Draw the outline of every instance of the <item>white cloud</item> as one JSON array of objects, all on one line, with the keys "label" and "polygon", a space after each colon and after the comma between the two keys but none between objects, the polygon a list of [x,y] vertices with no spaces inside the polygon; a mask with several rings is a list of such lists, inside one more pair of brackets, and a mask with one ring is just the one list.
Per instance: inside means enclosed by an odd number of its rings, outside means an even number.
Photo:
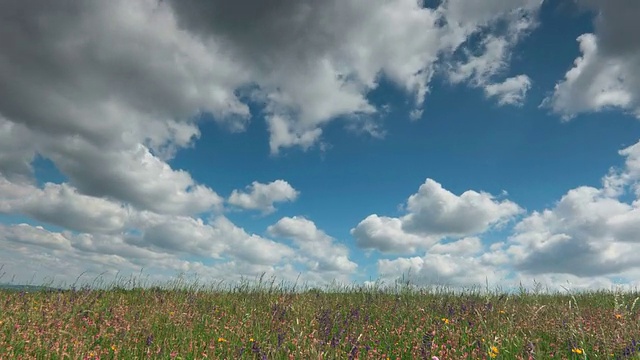
[{"label": "white cloud", "polygon": [[0,229],[2,233],[3,238],[7,241],[16,243],[34,245],[45,248],[60,250],[66,250],[71,248],[71,242],[66,237],[59,233],[50,233],[42,227],[35,227],[25,224],[19,224],[11,226],[0,225]]},{"label": "white cloud", "polygon": [[268,233],[274,236],[291,239],[299,249],[299,254],[307,259],[303,260],[308,264],[310,271],[322,273],[327,272],[335,274],[336,273],[345,275],[351,273],[357,268],[357,264],[349,260],[347,247],[338,243],[332,238],[316,227],[312,221],[301,217],[284,217],[275,224],[268,227]]},{"label": "white cloud", "polygon": [[466,237],[452,242],[444,243],[438,243],[429,248],[429,253],[440,254],[447,254],[463,256],[471,256],[476,254],[482,251],[483,247],[481,239],[477,237]]},{"label": "white cloud", "polygon": [[546,210],[541,213],[536,212],[524,219],[515,228],[515,235],[509,240],[507,252],[514,257],[514,266],[519,270],[529,273],[562,273],[585,276],[611,275],[640,266],[634,254],[640,249],[640,212],[636,204],[630,205],[608,196],[600,189],[588,187],[580,187],[569,191],[553,209]]},{"label": "white cloud", "polygon": [[621,170],[613,170],[603,178],[603,188],[582,186],[568,191],[553,208],[531,214],[515,226],[515,234],[507,241],[506,253],[513,257],[512,266],[526,274],[541,274],[550,273],[567,274],[580,277],[608,276],[638,270],[640,266],[634,254],[640,250],[640,201],[636,200],[630,203],[620,200],[629,190],[637,186],[639,177],[637,165],[639,142],[620,151],[621,155],[626,156],[626,167]]},{"label": "white cloud", "polygon": [[[13,225],[0,225],[0,246],[4,249],[0,261],[4,266],[3,270],[11,276],[15,274],[17,282],[27,282],[35,274],[37,282],[55,274],[57,281],[72,282],[80,273],[89,278],[97,277],[102,273],[139,273],[143,270],[159,280],[166,280],[180,272],[197,272],[201,279],[214,282],[221,279],[229,281],[239,280],[241,276],[254,277],[265,273],[283,280],[295,280],[299,272],[291,266],[299,256],[294,249],[271,240],[247,233],[224,218],[216,218],[210,224],[187,217],[177,217],[167,218],[158,215],[145,218],[149,222],[144,228],[128,228],[125,232],[117,234],[54,232],[42,227],[25,224]],[[328,279],[306,275],[302,278],[324,282]],[[212,265],[204,265],[199,259],[206,259]],[[347,275],[343,280],[348,281]]]},{"label": "white cloud", "polygon": [[228,200],[229,204],[245,209],[255,210],[259,210],[266,214],[271,213],[275,211],[274,203],[287,201],[292,202],[296,200],[299,195],[299,191],[295,190],[289,183],[283,180],[277,180],[266,184],[254,182],[247,188],[245,193],[234,189]]},{"label": "white cloud", "polygon": [[463,236],[481,233],[493,226],[498,225],[522,212],[521,208],[516,204],[508,200],[496,201],[491,194],[469,190],[458,196],[445,189],[438,183],[431,179],[427,179],[424,184],[420,186],[418,193],[411,195],[407,202],[407,209],[409,213],[403,218],[403,227],[406,231],[425,235],[448,236],[446,235]]},{"label": "white cloud", "polygon": [[196,183],[188,172],[181,170],[174,170],[167,163],[151,153],[148,148],[140,144],[130,148],[117,151],[106,151],[79,139],[68,139],[67,141],[50,144],[49,156],[57,166],[81,192],[93,196],[108,197],[129,203],[140,209],[170,214],[195,214],[216,209],[222,205],[223,199],[207,186]]},{"label": "white cloud", "polygon": [[[470,86],[482,88],[487,98],[498,97],[498,105],[521,105],[524,101],[526,94],[531,86],[531,79],[526,75],[522,74],[501,80],[497,79],[507,71],[513,46],[538,25],[535,18],[540,1],[529,1],[522,4],[516,2],[511,6],[525,6],[521,8],[513,8],[509,15],[512,19],[507,24],[507,29],[503,35],[491,33],[479,41],[480,51],[473,51],[468,48],[462,48],[464,59],[450,63],[446,72],[452,83],[468,82]],[[465,11],[457,10],[467,16],[479,16],[479,20],[496,15],[484,13],[491,5],[482,4],[482,10],[478,9],[479,13],[475,14],[466,13],[471,7],[467,7],[465,2]],[[501,7],[507,4],[500,4]]]},{"label": "white cloud", "polygon": [[422,236],[406,232],[402,227],[402,219],[382,216],[372,214],[360,222],[356,227],[351,230],[351,235],[355,237],[357,246],[364,249],[376,249],[384,253],[415,253],[417,250],[426,248],[439,240],[439,237]]},{"label": "white cloud", "polygon": [[556,85],[553,95],[545,100],[544,104],[567,119],[579,113],[599,111],[610,108],[616,108],[631,113],[640,119],[640,42],[635,35],[640,29],[635,15],[640,11],[640,4],[622,0],[581,0],[577,2],[594,11],[597,15],[595,23],[595,33],[582,34],[578,39],[582,56],[576,59],[573,67],[566,73],[565,78]]},{"label": "white cloud", "polygon": [[41,221],[53,224],[77,231],[86,232],[111,233],[123,230],[130,212],[125,206],[100,198],[92,197],[80,194],[73,188],[65,184],[60,185],[47,183],[42,190],[31,185],[21,185],[12,183],[0,176],[0,212],[7,213],[20,213]]},{"label": "white cloud", "polygon": [[[640,179],[638,162],[640,146],[639,142],[620,151],[626,159],[624,169],[612,169],[603,179],[603,186],[599,188],[584,186],[569,190],[552,208],[530,213],[515,225],[511,235],[504,241],[497,241],[486,247],[478,237],[468,237],[445,243],[435,240],[428,241],[417,237],[400,223],[407,218],[383,218],[373,215],[362,221],[352,232],[361,246],[363,242],[384,252],[398,252],[404,248],[406,252],[425,251],[425,256],[405,257],[379,260],[377,264],[379,277],[391,281],[408,276],[413,284],[445,284],[455,287],[484,284],[486,278],[490,286],[499,286],[504,289],[516,289],[520,283],[533,288],[537,282],[550,291],[563,291],[563,286],[572,289],[613,289],[620,280],[628,287],[637,283],[640,266],[636,255],[640,249],[640,198],[627,202],[623,201],[631,190],[636,190]],[[431,198],[431,202],[419,202],[433,212],[439,213],[448,208],[446,204],[463,201],[464,194],[458,197],[445,191],[434,182],[422,194],[443,194]],[[474,229],[473,222],[461,221]],[[417,202],[420,192],[412,196]],[[454,201],[441,200],[446,198],[458,199]],[[488,208],[498,206],[494,201]],[[485,201],[470,202],[479,205]],[[479,221],[478,229],[485,227]],[[471,198],[477,198],[479,194],[475,193]]]},{"label": "white cloud", "polygon": [[351,230],[351,234],[355,237],[359,247],[367,249],[376,249],[382,252],[391,253],[414,253],[418,250],[424,250],[446,237],[460,237],[483,233],[493,227],[499,226],[522,212],[521,208],[516,204],[508,200],[498,201],[488,193],[469,190],[458,196],[445,189],[438,183],[431,179],[427,179],[424,184],[420,186],[418,193],[412,195],[408,198],[406,208],[408,213],[400,218],[380,217],[374,214],[367,217]]},{"label": "white cloud", "polygon": [[507,78],[502,83],[490,84],[484,87],[485,93],[487,97],[497,97],[499,105],[521,105],[524,101],[527,92],[531,86],[531,81],[529,77],[525,75],[518,75],[518,76]]},{"label": "white cloud", "polygon": [[[117,0],[101,3],[55,4],[45,1],[0,4],[2,50],[0,60],[0,104],[0,168],[7,179],[26,182],[32,174],[31,161],[38,154],[52,161],[80,194],[117,200],[141,210],[185,216],[215,210],[223,201],[213,190],[199,183],[185,171],[172,169],[168,162],[180,149],[191,146],[200,135],[197,121],[202,113],[211,113],[216,121],[234,130],[241,130],[251,118],[249,107],[238,98],[242,95],[265,104],[266,120],[271,133],[270,146],[273,153],[290,146],[308,148],[321,141],[322,125],[342,115],[366,119],[355,125],[378,137],[385,133],[366,118],[378,110],[366,100],[369,93],[384,75],[414,97],[415,113],[419,113],[435,64],[443,51],[453,52],[472,34],[500,19],[516,24],[526,17],[513,18],[513,12],[535,13],[531,2],[505,3],[498,0],[487,5],[493,9],[490,16],[472,17],[453,1],[437,9],[425,9],[412,0],[366,2],[359,0],[313,3],[282,0],[267,8],[256,2],[253,12],[244,12],[245,7],[222,2],[144,0],[133,3]],[[246,25],[238,28],[236,19]]]},{"label": "white cloud", "polygon": [[[266,7],[260,3],[239,5],[221,1],[189,1],[171,1],[182,26],[210,41],[225,44],[240,64],[251,71],[252,80],[258,85],[260,96],[266,103],[267,119],[271,134],[270,147],[273,154],[285,147],[299,146],[305,149],[317,143],[322,133],[320,126],[337,117],[356,114],[370,115],[378,111],[367,99],[367,93],[377,87],[381,74],[414,97],[415,113],[419,110],[429,89],[429,82],[443,53],[451,53],[467,40],[469,36],[502,20],[508,23],[511,32],[523,33],[524,23],[531,22],[541,1],[485,1],[476,12],[468,13],[468,5],[460,1],[448,1],[436,9],[422,8],[415,0],[373,1],[356,0],[344,1],[334,0],[319,2],[280,0]],[[249,12],[245,11],[247,6],[255,10]]]},{"label": "white cloud", "polygon": [[444,285],[454,288],[479,286],[486,283],[494,285],[504,282],[509,272],[496,267],[492,264],[484,262],[480,257],[460,256],[448,254],[428,254],[424,256],[407,258],[402,257],[391,260],[383,259],[378,261],[377,266],[380,277],[384,280],[389,281],[396,280],[405,276],[414,285]]},{"label": "white cloud", "polygon": [[[192,146],[200,136],[201,114],[210,113],[216,122],[234,132],[244,129],[252,117],[245,99],[264,104],[271,153],[295,146],[306,149],[322,143],[323,126],[337,118],[346,118],[348,129],[383,137],[386,131],[375,121],[381,112],[367,98],[384,77],[411,97],[411,118],[429,116],[422,109],[432,76],[438,69],[451,70],[452,78],[482,89],[501,104],[521,104],[532,81],[525,74],[498,80],[507,72],[511,48],[534,27],[539,0],[496,0],[474,3],[462,0],[448,0],[435,9],[421,8],[415,0],[330,0],[322,2],[279,0],[264,6],[264,2],[242,3],[211,1],[114,0],[106,2],[0,2],[0,140],[0,213],[22,216],[66,229],[58,232],[25,224],[0,226],[0,260],[10,268],[74,278],[81,272],[133,271],[149,267],[159,277],[175,271],[199,271],[205,276],[251,276],[264,272],[295,280],[301,264],[308,270],[302,277],[322,282],[337,278],[347,280],[358,267],[349,257],[349,249],[302,217],[285,217],[269,228],[269,233],[292,240],[292,247],[248,232],[216,213],[209,222],[197,217],[220,208],[224,199],[184,170],[175,169],[169,164],[179,150]],[[417,272],[435,271],[441,277],[460,283],[466,267],[446,262],[467,261],[478,266],[477,278],[506,258],[503,250],[477,255],[482,251],[479,239],[470,237],[444,244],[437,242],[446,237],[463,237],[481,233],[519,214],[517,205],[472,190],[456,196],[429,179],[408,201],[408,214],[398,218],[370,215],[352,231],[360,247],[395,253],[429,252],[423,258],[412,258]],[[246,191],[235,190],[227,201],[236,207],[273,212],[277,201],[294,201],[300,194],[283,180],[266,184],[254,182]],[[32,161],[38,155],[51,160],[69,183],[34,186]],[[630,236],[636,229],[633,211],[628,209],[614,220],[617,237]],[[382,270],[406,269],[406,259],[379,265]],[[468,56],[450,69],[445,64],[460,52]],[[626,183],[632,172],[611,177],[611,182]],[[480,38],[481,51],[474,51],[471,37]],[[632,110],[635,97],[622,105]],[[628,76],[628,69],[621,65],[618,73]],[[505,24],[506,33],[496,33]]]}]

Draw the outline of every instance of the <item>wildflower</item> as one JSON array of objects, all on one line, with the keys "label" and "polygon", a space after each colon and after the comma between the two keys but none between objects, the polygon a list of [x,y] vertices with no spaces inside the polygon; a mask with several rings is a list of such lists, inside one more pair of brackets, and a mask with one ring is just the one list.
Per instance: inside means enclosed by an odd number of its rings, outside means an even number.
[{"label": "wildflower", "polygon": [[572,349],[572,353],[580,354],[579,355],[583,353],[583,350],[579,348],[574,348]]},{"label": "wildflower", "polygon": [[117,351],[117,347],[115,345],[111,345],[111,349],[114,353],[115,352]]},{"label": "wildflower", "polygon": [[503,310],[500,310],[499,312],[500,314],[504,314],[507,313]]},{"label": "wildflower", "polygon": [[445,324],[449,324],[449,322],[450,322],[448,318],[442,318],[442,320]]},{"label": "wildflower", "polygon": [[255,341],[254,338],[250,338],[249,341],[250,342],[254,342]]},{"label": "wildflower", "polygon": [[227,342],[229,341],[221,337],[219,337],[218,340],[218,342]]},{"label": "wildflower", "polygon": [[615,314],[615,318],[618,319],[622,319],[622,315],[620,314]]},{"label": "wildflower", "polygon": [[432,360],[441,360],[436,356],[432,356]]},{"label": "wildflower", "polygon": [[496,358],[499,353],[499,349],[495,346],[491,346],[489,353],[489,356],[492,358]]}]

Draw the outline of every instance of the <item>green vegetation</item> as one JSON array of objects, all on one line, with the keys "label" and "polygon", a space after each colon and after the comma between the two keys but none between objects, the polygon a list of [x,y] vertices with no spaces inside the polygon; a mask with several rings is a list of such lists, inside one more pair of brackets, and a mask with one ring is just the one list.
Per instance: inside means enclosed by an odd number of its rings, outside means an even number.
[{"label": "green vegetation", "polygon": [[637,293],[611,291],[549,294],[522,290],[516,293],[503,293],[474,290],[454,292],[446,289],[418,289],[407,285],[339,288],[335,289],[297,289],[258,282],[255,286],[246,283],[233,287],[174,284],[163,287],[114,286],[108,289],[94,289],[19,291],[0,290],[0,359],[328,359],[431,359],[435,356],[444,359],[640,359],[640,304]]}]

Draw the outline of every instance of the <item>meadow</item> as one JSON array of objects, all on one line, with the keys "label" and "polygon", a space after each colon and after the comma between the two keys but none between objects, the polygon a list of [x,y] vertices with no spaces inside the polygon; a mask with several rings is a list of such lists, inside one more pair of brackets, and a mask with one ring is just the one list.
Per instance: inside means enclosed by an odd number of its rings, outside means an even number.
[{"label": "meadow", "polygon": [[297,288],[260,280],[254,283],[244,282],[233,286],[174,283],[163,286],[139,286],[131,283],[99,288],[85,286],[63,290],[44,288],[40,290],[0,290],[0,359],[431,359],[632,359],[640,359],[640,302],[637,292],[606,291],[550,293],[539,289],[508,292],[474,289],[455,291],[442,287],[420,288],[408,284],[314,288]]}]

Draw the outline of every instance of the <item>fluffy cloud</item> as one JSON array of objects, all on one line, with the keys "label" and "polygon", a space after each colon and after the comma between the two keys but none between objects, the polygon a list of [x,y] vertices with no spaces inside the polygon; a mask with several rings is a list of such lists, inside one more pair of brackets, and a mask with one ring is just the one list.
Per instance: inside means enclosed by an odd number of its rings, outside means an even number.
[{"label": "fluffy cloud", "polygon": [[414,253],[419,249],[425,248],[437,242],[440,238],[424,236],[408,233],[402,228],[402,219],[382,216],[383,217],[373,214],[361,221],[356,227],[351,230],[351,234],[355,237],[357,245],[364,249],[376,249],[384,253]]},{"label": "fluffy cloud", "polygon": [[350,233],[356,238],[358,246],[369,249],[377,249],[383,252],[404,253],[413,253],[420,249],[425,249],[445,237],[459,237],[482,233],[495,226],[499,226],[523,211],[517,204],[507,200],[497,201],[491,194],[469,190],[458,196],[445,189],[438,183],[431,179],[427,179],[424,184],[420,186],[418,193],[411,195],[407,202],[407,214],[399,218],[380,217],[376,215],[371,215],[359,223]]},{"label": "fluffy cloud", "polygon": [[515,227],[516,234],[510,239],[507,252],[514,257],[514,265],[519,270],[530,273],[562,273],[585,277],[591,276],[616,274],[628,270],[639,267],[635,253],[640,250],[640,213],[637,202],[631,205],[607,196],[602,190],[588,187],[581,187],[569,191],[554,208],[530,215]]},{"label": "fluffy cloud", "polygon": [[578,39],[582,56],[575,60],[574,67],[567,72],[564,79],[556,85],[553,95],[545,100],[545,104],[568,119],[579,113],[597,111],[609,108],[617,108],[631,113],[640,119],[640,42],[635,35],[640,29],[635,16],[640,10],[640,3],[621,0],[579,0],[578,3],[597,13],[595,24],[595,33],[581,35]]},{"label": "fluffy cloud", "polygon": [[[31,276],[36,276],[39,281],[47,281],[46,277],[56,273],[57,281],[69,282],[79,275],[84,274],[90,278],[99,276],[103,273],[139,273],[143,269],[158,280],[166,280],[180,272],[196,272],[200,278],[212,281],[223,279],[231,281],[238,280],[240,276],[253,277],[263,274],[277,275],[284,280],[295,280],[298,271],[291,266],[298,256],[295,250],[283,244],[247,233],[224,218],[214,219],[209,223],[187,217],[175,217],[168,219],[146,217],[149,223],[143,228],[130,228],[119,234],[77,233],[69,231],[55,232],[42,227],[26,224],[0,225],[0,245],[3,249],[2,262],[7,273],[15,272],[17,282],[29,282]],[[303,276],[318,282],[329,281],[325,278]],[[203,265],[205,259],[210,265]]]},{"label": "fluffy cloud", "polygon": [[[69,268],[79,270],[75,275],[98,268],[94,265],[84,264],[90,268],[81,269],[82,261],[96,261],[107,269],[121,271],[145,268],[154,268],[167,276],[167,269],[179,271],[170,264],[180,263],[181,268],[192,268],[182,257],[202,258],[225,263],[233,263],[239,274],[255,276],[251,269],[261,269],[268,273],[275,273],[273,269],[286,261],[295,261],[296,252],[288,246],[244,231],[222,216],[217,216],[206,222],[199,218],[180,215],[163,214],[145,210],[139,210],[116,201],[82,194],[68,184],[47,184],[41,189],[29,184],[11,182],[0,175],[0,213],[22,216],[65,229],[60,232],[52,232],[44,227],[25,224],[0,226],[0,243],[6,251],[0,260],[8,266],[15,263],[12,259],[22,259],[26,264],[46,256],[40,271],[46,274],[52,273],[64,263],[74,263]],[[204,271],[212,273],[211,269],[204,267]],[[60,274],[71,274],[68,269]],[[12,252],[17,258],[8,258]],[[42,255],[34,256],[43,251]]]},{"label": "fluffy cloud", "polygon": [[278,202],[293,201],[297,199],[299,192],[292,187],[289,183],[283,180],[277,180],[267,184],[263,184],[258,182],[254,182],[247,188],[247,192],[241,192],[237,190],[233,191],[228,200],[229,204],[245,209],[259,210],[266,214],[271,213],[275,211],[274,203]]},{"label": "fluffy cloud", "polygon": [[[535,26],[540,0],[491,0],[472,4],[464,0],[449,0],[427,9],[414,0],[329,0],[324,2],[280,0],[266,5],[259,1],[161,1],[55,2],[0,2],[0,159],[0,212],[64,228],[58,232],[27,224],[0,226],[1,261],[16,270],[27,264],[26,272],[60,273],[72,278],[85,271],[95,275],[103,271],[154,269],[160,277],[179,271],[197,271],[206,276],[252,276],[263,272],[293,279],[303,267],[309,280],[327,281],[336,276],[347,281],[358,266],[349,259],[348,249],[304,218],[286,216],[268,229],[271,235],[291,240],[291,246],[250,233],[215,212],[224,201],[215,191],[170,164],[177,152],[194,144],[200,136],[199,126],[205,112],[229,131],[242,131],[252,117],[247,101],[262,104],[273,154],[293,145],[306,149],[322,142],[322,128],[337,118],[347,118],[349,129],[382,137],[385,131],[373,120],[382,113],[367,98],[384,77],[411,97],[411,117],[420,117],[431,78],[438,71],[445,71],[452,81],[480,88],[502,105],[522,103],[532,82],[525,74],[507,77],[511,49]],[[508,242],[483,254],[480,239],[469,236],[489,230],[521,212],[517,205],[473,190],[456,196],[429,178],[407,202],[407,214],[399,218],[370,215],[351,231],[360,247],[388,253],[427,252],[426,256],[379,261],[379,270],[387,275],[410,269],[425,277],[431,273],[455,283],[465,283],[463,273],[475,271],[468,281],[481,279],[513,259],[522,272],[547,276],[530,264],[543,251],[528,242],[538,234],[559,252],[589,229],[583,222],[594,221],[603,227],[592,236],[616,240],[610,245],[595,238],[572,243],[598,265],[594,274],[633,270],[623,252],[635,249],[637,206],[618,201],[610,194],[624,192],[640,172],[638,146],[623,150],[629,171],[609,176],[604,189],[577,189],[560,201],[611,210],[597,219],[559,207],[529,216]],[[586,5],[600,9],[596,34],[580,38],[583,55],[557,89],[552,102],[555,110],[567,114],[613,106],[638,113],[637,40],[619,35],[634,28],[632,20],[611,21],[615,16],[627,16],[618,1],[583,0]],[[272,212],[279,201],[294,201],[299,193],[282,179],[268,184],[254,183],[245,190],[235,190],[227,201],[236,207]],[[51,160],[69,183],[34,186],[32,162],[37,155]],[[611,256],[622,254],[614,263],[592,254],[597,249]],[[587,274],[557,266],[552,271]],[[568,214],[577,220],[569,225],[563,216]],[[453,242],[439,243],[445,237],[455,238]],[[199,218],[213,211],[210,221]]]},{"label": "fluffy cloud", "polygon": [[106,152],[79,139],[51,145],[50,157],[61,171],[69,177],[72,184],[85,194],[101,197],[107,197],[129,203],[140,209],[169,214],[179,214],[190,215],[213,210],[221,206],[223,199],[207,186],[196,183],[188,172],[181,170],[173,170],[167,163],[151,153],[148,148],[140,144],[125,150]]},{"label": "fluffy cloud", "polygon": [[[448,65],[448,78],[453,83],[459,83],[466,81],[473,87],[482,88],[488,98],[497,97],[499,105],[521,105],[531,85],[531,79],[526,75],[522,74],[507,78],[501,81],[497,79],[507,71],[512,48],[519,40],[530,32],[537,24],[535,17],[540,2],[530,1],[522,4],[515,3],[514,6],[524,6],[518,8],[514,7],[509,14],[511,21],[507,22],[507,29],[504,34],[490,34],[480,41],[478,45],[479,50],[474,51],[468,48],[462,48],[463,60],[455,61]],[[483,14],[490,6],[479,10],[479,14]],[[479,15],[479,18],[484,18],[488,15]],[[470,14],[466,16],[474,16]]]},{"label": "fluffy cloud", "polygon": [[585,278],[590,277],[618,275],[631,271],[639,271],[640,265],[634,255],[640,248],[640,201],[636,199],[630,203],[620,200],[632,189],[637,188],[638,178],[638,158],[640,142],[620,151],[621,155],[626,156],[625,168],[619,171],[614,169],[603,179],[603,186],[599,188],[583,186],[568,191],[553,208],[531,214],[515,226],[515,233],[505,245],[504,251],[512,257],[513,267],[526,274],[543,274],[550,273],[565,274]]},{"label": "fluffy cloud", "polygon": [[491,194],[469,190],[458,196],[445,189],[438,183],[431,179],[427,179],[425,183],[420,186],[418,193],[411,195],[407,202],[407,209],[409,213],[403,218],[403,227],[406,231],[425,235],[448,236],[446,235],[461,236],[485,232],[490,226],[497,225],[513,217],[522,211],[518,205],[508,200],[497,201]]},{"label": "fluffy cloud", "polygon": [[531,81],[529,77],[525,75],[518,75],[518,76],[507,78],[502,83],[489,84],[484,87],[485,94],[489,97],[497,97],[499,105],[521,105],[524,101],[527,92],[531,86]]},{"label": "fluffy cloud", "polygon": [[[507,22],[511,32],[521,34],[522,22],[533,17],[539,4],[533,1],[488,1],[486,10],[470,13],[457,1],[448,1],[434,9],[422,7],[414,0],[301,2],[281,0],[267,7],[257,1],[235,4],[225,1],[169,1],[145,0],[134,3],[119,0],[102,3],[55,4],[45,1],[0,4],[0,38],[4,48],[0,58],[0,102],[0,168],[7,179],[27,181],[32,172],[30,164],[36,153],[51,160],[79,191],[88,195],[113,198],[141,209],[180,215],[196,214],[216,208],[223,201],[214,191],[196,182],[187,172],[172,169],[167,162],[179,149],[190,146],[200,135],[197,122],[202,113],[211,113],[216,121],[233,130],[242,130],[251,116],[246,98],[263,104],[270,133],[271,152],[290,146],[310,147],[320,140],[323,124],[343,115],[366,116],[378,111],[367,99],[367,93],[376,88],[382,74],[413,96],[418,114],[437,62],[443,53],[453,53],[468,37],[500,21]],[[383,130],[370,131],[371,121],[361,121],[362,130],[382,135]]]},{"label": "fluffy cloud", "polygon": [[[469,12],[469,6],[461,1],[446,1],[436,8],[422,8],[419,2],[411,0],[375,1],[354,0],[346,1],[333,0],[321,2],[280,0],[267,6],[259,2],[250,0],[236,3],[225,1],[170,1],[182,27],[194,32],[204,39],[222,44],[246,68],[251,70],[252,78],[259,88],[254,94],[266,104],[267,120],[271,134],[270,145],[272,152],[278,152],[280,148],[292,146],[309,147],[318,141],[322,133],[320,126],[336,117],[354,114],[368,115],[378,111],[367,99],[367,93],[377,87],[380,75],[385,76],[414,97],[414,105],[419,109],[428,91],[428,85],[440,58],[454,52],[472,35],[501,21],[509,24],[508,35],[503,39],[511,45],[530,27],[541,2],[531,0],[507,2],[499,0],[485,2],[475,11]],[[506,68],[507,55],[500,55],[501,69]]]},{"label": "fluffy cloud", "polygon": [[286,217],[281,219],[275,224],[268,227],[268,232],[273,236],[291,239],[300,250],[300,253],[305,257],[311,271],[336,273],[341,274],[348,274],[352,272],[357,268],[357,264],[348,259],[348,247],[336,243],[334,239],[318,229],[312,221],[301,217]]},{"label": "fluffy cloud", "polygon": [[483,246],[480,238],[476,237],[467,237],[452,242],[444,243],[438,243],[432,246],[429,250],[430,253],[439,254],[449,254],[454,255],[469,256],[474,255],[480,252],[483,248]]},{"label": "fluffy cloud", "polygon": [[[12,138],[3,144],[0,165],[7,178],[25,177],[32,172],[29,164],[36,152],[52,160],[79,190],[86,194],[114,198],[144,209],[170,213],[190,214],[209,210],[223,201],[211,189],[195,183],[188,173],[171,169],[166,162],[181,147],[189,146],[199,135],[198,127],[189,119],[203,111],[214,113],[221,122],[249,117],[248,108],[236,99],[232,89],[223,84],[241,84],[242,73],[231,60],[226,60],[220,55],[213,56],[205,46],[177,27],[170,9],[155,1],[67,4],[55,4],[46,2],[4,3],[0,6],[0,38],[4,48],[0,58],[0,122],[0,138]],[[12,151],[4,151],[5,144],[11,146]]]},{"label": "fluffy cloud", "polygon": [[[62,285],[70,286],[81,276],[79,284],[108,285],[115,284],[123,280],[117,276],[130,280],[128,276],[139,277],[136,281],[150,285],[157,283],[162,284],[179,274],[194,275],[197,280],[214,284],[224,279],[227,285],[264,275],[268,278],[277,275],[280,280],[294,282],[300,273],[289,264],[277,264],[266,257],[277,256],[266,252],[255,259],[247,255],[223,259],[208,259],[206,263],[193,257],[189,260],[182,259],[179,253],[159,251],[159,247],[149,248],[135,244],[134,235],[109,235],[73,234],[69,232],[55,232],[26,224],[10,225],[0,225],[0,245],[3,249],[2,257],[3,271],[9,276],[15,275],[14,281],[18,283],[26,283]],[[282,250],[259,246],[256,250],[251,249],[252,242],[239,246],[249,251]],[[321,283],[327,280],[303,274],[301,281],[311,280],[315,283]],[[225,231],[224,226],[217,224],[215,228]],[[235,235],[241,232],[235,230]]]},{"label": "fluffy cloud", "polygon": [[[442,219],[435,224],[448,224],[447,216],[434,216],[449,213],[443,209],[458,209],[457,218],[463,219],[465,214],[475,213],[479,209],[494,209],[482,212],[484,216],[474,216],[481,221],[462,221],[468,230],[474,229],[480,234],[497,221],[500,205],[487,194],[483,201],[481,193],[469,192],[457,197],[443,189],[436,183],[428,180],[421,191],[411,197],[406,208],[411,212],[400,218],[390,218],[371,215],[361,222],[352,232],[361,247],[374,248],[387,253],[413,253],[420,250],[425,252],[424,256],[404,257],[377,260],[378,275],[384,280],[393,281],[408,276],[413,284],[443,284],[455,287],[475,286],[489,281],[490,286],[499,286],[504,289],[517,288],[519,283],[532,287],[536,282],[551,291],[562,291],[564,285],[574,289],[609,289],[621,281],[630,286],[636,285],[640,267],[636,255],[640,249],[640,202],[637,191],[640,180],[640,142],[619,151],[625,158],[625,166],[621,169],[612,168],[604,178],[601,188],[582,186],[569,190],[552,208],[532,212],[518,222],[507,239],[497,239],[486,246],[479,237],[467,237],[444,243],[434,234],[443,234],[442,228],[434,225],[434,219]],[[438,229],[429,238],[412,232],[403,224],[414,211],[416,215],[426,206],[429,216],[423,218],[424,229]],[[519,209],[513,204],[503,200],[504,217],[516,215]],[[475,204],[474,211],[461,211],[467,207],[459,204]],[[451,233],[461,233],[460,229],[452,227]],[[636,198],[628,201],[622,200],[632,198],[634,189]]]},{"label": "fluffy cloud", "polygon": [[500,283],[504,284],[508,274],[508,270],[500,269],[478,257],[462,256],[447,254],[427,254],[423,257],[399,258],[391,260],[383,259],[378,261],[377,266],[380,277],[386,281],[396,280],[404,275],[414,285],[444,285],[454,288],[478,286],[487,283],[494,285]]}]

